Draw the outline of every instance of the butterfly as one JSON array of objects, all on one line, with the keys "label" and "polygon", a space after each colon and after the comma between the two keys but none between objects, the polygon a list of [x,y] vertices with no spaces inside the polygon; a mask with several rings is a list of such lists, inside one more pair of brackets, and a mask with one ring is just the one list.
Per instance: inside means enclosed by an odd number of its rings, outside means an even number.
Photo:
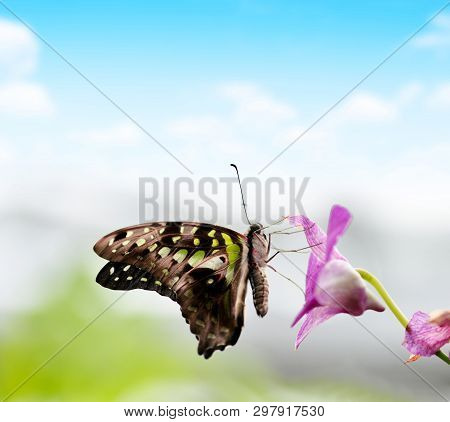
[{"label": "butterfly", "polygon": [[262,231],[262,224],[252,224],[245,235],[217,225],[189,222],[156,222],[132,226],[117,230],[101,238],[94,246],[94,251],[101,257],[109,261],[98,274],[96,280],[101,286],[115,290],[130,290],[135,289],[152,290],[177,302],[180,306],[182,315],[198,340],[198,354],[208,358],[217,350],[223,350],[226,346],[236,344],[243,328],[245,300],[248,280],[252,288],[254,305],[258,315],[264,317],[268,310],[268,299],[269,289],[265,268],[270,248],[270,242]]},{"label": "butterfly", "polygon": [[95,280],[102,286],[114,290],[131,290],[136,289],[151,290],[168,297],[179,304],[182,314],[198,341],[198,354],[208,358],[217,350],[224,350],[226,346],[233,345],[238,341],[244,322],[245,299],[249,280],[252,289],[254,306],[258,315],[263,318],[267,313],[269,288],[265,268],[269,261],[270,239],[264,232],[262,224],[251,224],[248,218],[238,170],[234,164],[240,185],[244,210],[250,225],[245,235],[224,227],[209,224],[192,222],[162,222],[146,223],[119,229],[103,237],[94,245],[94,251],[101,257],[109,261],[100,271]]}]

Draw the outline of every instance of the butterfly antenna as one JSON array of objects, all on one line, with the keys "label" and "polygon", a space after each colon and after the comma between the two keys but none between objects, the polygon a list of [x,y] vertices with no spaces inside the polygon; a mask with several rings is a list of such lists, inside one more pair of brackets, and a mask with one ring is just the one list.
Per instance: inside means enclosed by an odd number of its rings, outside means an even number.
[{"label": "butterfly antenna", "polygon": [[[273,226],[281,223],[289,217],[282,217],[281,219],[272,224],[270,224],[266,226],[261,227],[260,229],[256,230],[256,232],[261,231],[262,231]],[[286,229],[283,230],[286,230],[290,228],[290,227]],[[273,232],[276,233],[278,232]]]},{"label": "butterfly antenna", "polygon": [[241,193],[242,200],[242,204],[244,209],[245,215],[250,226],[252,224],[249,219],[247,212],[245,200],[244,201],[244,196],[242,186],[238,169],[236,165],[234,164],[230,164],[230,166],[234,167],[236,171],[240,189]]}]

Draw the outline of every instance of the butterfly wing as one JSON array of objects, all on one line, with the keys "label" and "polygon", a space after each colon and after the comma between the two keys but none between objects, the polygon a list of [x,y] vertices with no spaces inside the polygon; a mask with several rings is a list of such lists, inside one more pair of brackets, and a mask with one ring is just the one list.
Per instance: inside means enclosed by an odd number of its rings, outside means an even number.
[{"label": "butterfly wing", "polygon": [[248,250],[246,237],[236,232],[222,227],[196,223],[152,223],[134,226],[118,230],[100,239],[94,247],[96,253],[109,261],[97,276],[97,282],[105,287],[116,290],[125,290],[138,289],[153,290],[178,302],[183,316],[190,325],[191,332],[195,334],[199,342],[198,353],[208,359],[215,350],[223,350],[226,346],[236,344],[243,325],[243,316],[248,274]]}]

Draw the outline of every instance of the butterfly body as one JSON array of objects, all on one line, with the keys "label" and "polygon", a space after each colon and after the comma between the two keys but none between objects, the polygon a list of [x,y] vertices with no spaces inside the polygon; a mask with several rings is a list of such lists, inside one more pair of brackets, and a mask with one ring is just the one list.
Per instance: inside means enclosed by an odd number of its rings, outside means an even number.
[{"label": "butterfly body", "polygon": [[267,313],[268,303],[268,286],[265,270],[269,249],[269,244],[259,225],[253,224],[245,235],[223,227],[208,224],[188,222],[159,222],[137,225],[117,230],[99,240],[94,247],[95,253],[109,261],[98,274],[97,281],[100,285],[115,290],[129,290],[136,289],[153,290],[176,301],[180,306],[182,314],[199,341],[198,353],[206,358],[210,357],[215,350],[222,350],[228,345],[233,345],[237,342],[243,325],[246,290],[249,280],[253,291],[253,301],[258,315],[263,316]]},{"label": "butterfly body", "polygon": [[269,288],[267,278],[265,271],[266,263],[268,257],[269,247],[266,238],[262,235],[260,233],[262,226],[258,224],[254,224],[250,228],[247,236],[249,240],[249,278],[253,294],[253,300],[256,311],[259,316],[264,317],[268,311],[268,300]]}]

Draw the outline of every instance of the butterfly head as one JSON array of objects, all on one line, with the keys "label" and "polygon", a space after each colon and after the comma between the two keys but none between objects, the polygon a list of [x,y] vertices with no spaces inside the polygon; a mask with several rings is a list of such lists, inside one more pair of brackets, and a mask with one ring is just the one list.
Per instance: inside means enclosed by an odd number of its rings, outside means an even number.
[{"label": "butterfly head", "polygon": [[253,232],[260,231],[263,227],[263,225],[259,223],[254,223],[250,225],[249,231]]},{"label": "butterfly head", "polygon": [[257,236],[262,239],[267,239],[267,238],[266,234],[262,231],[263,227],[263,225],[259,223],[254,223],[250,225],[247,235],[248,237],[252,237]]}]

